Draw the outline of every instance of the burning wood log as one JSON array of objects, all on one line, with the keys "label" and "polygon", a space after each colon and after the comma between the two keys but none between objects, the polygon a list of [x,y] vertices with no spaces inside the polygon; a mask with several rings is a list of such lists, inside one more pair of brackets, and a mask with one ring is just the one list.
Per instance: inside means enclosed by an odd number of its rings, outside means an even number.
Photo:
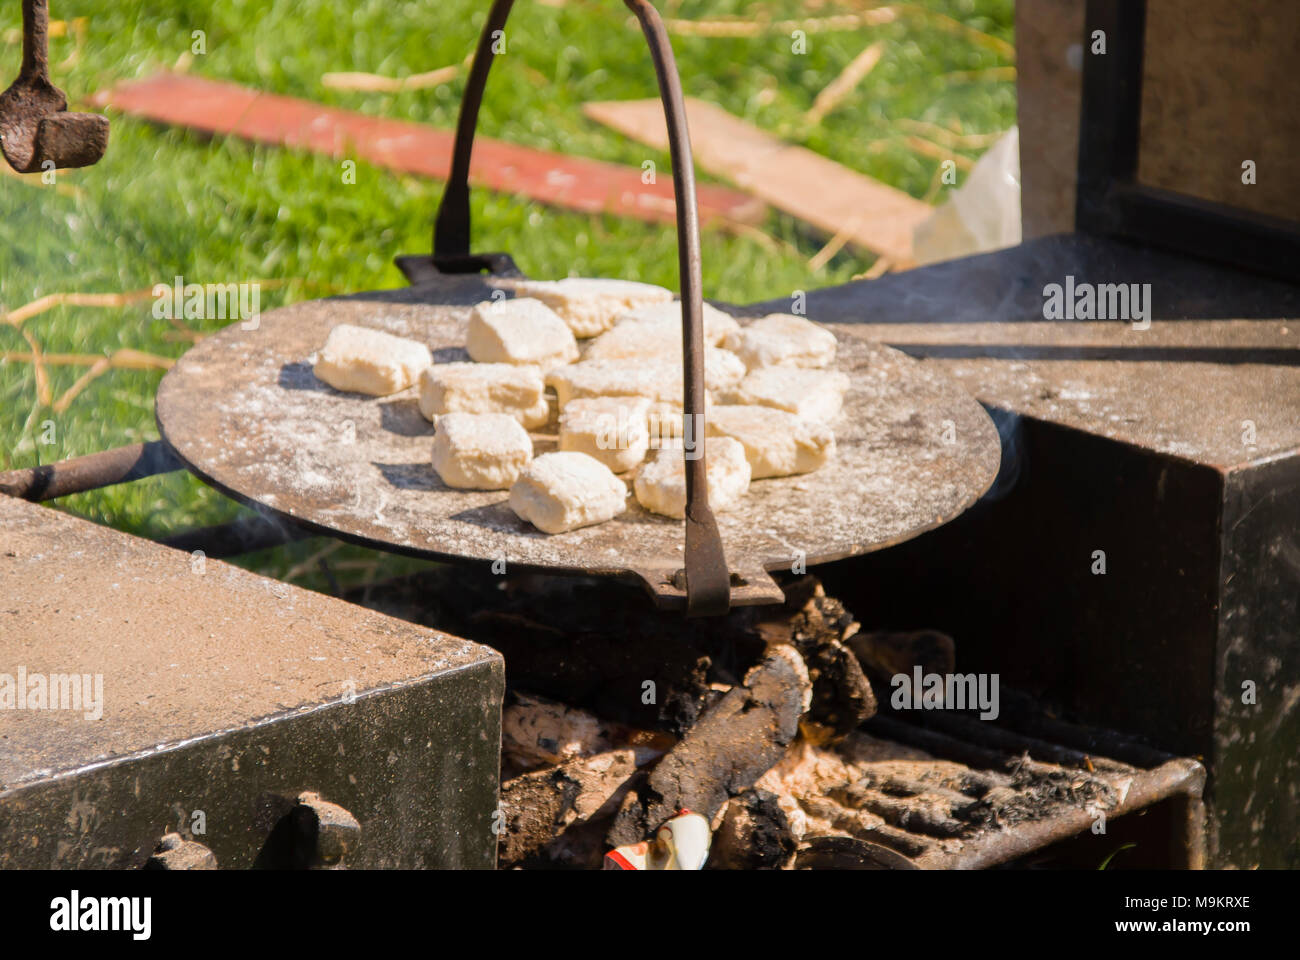
[{"label": "burning wood log", "polygon": [[[637,771],[634,751],[626,749],[606,752],[520,775],[502,783],[501,806],[505,816],[498,856],[502,866],[515,866],[542,855],[548,846],[573,826],[606,819],[615,812]],[[584,844],[569,836],[568,850],[552,851],[551,859],[590,860],[592,855],[599,860],[602,837],[596,833]]]},{"label": "burning wood log", "polygon": [[519,691],[513,691],[513,702],[503,710],[502,725],[503,781],[542,766],[561,764],[582,757],[586,757],[616,749],[632,749],[639,768],[663,756],[676,742],[676,738],[662,732],[636,729],[623,724],[606,721],[589,712]]},{"label": "burning wood log", "polygon": [[503,710],[502,719],[503,756],[523,769],[548,764],[558,764],[610,750],[613,746],[607,729],[600,719],[590,713],[516,691],[515,702]]},{"label": "burning wood log", "polygon": [[722,823],[715,835],[709,866],[713,869],[780,869],[789,863],[798,846],[793,831],[777,795],[768,791],[750,789],[728,801]]},{"label": "burning wood log", "polygon": [[923,674],[952,675],[955,671],[955,646],[951,637],[934,630],[924,630],[908,633],[883,633],[857,634],[848,641],[848,645],[857,657],[868,676],[884,691],[889,691],[892,677],[900,674],[911,675],[914,667],[921,666]]},{"label": "burning wood log", "polygon": [[[683,809],[696,812],[722,830],[715,864],[740,868],[787,865],[811,820],[801,801],[814,795],[832,807],[826,820],[811,818],[814,831],[862,833],[889,825],[870,811],[844,809],[825,796],[862,778],[853,760],[872,740],[854,729],[877,711],[875,697],[852,644],[859,627],[851,614],[809,575],[785,583],[786,601],[779,607],[739,609],[726,618],[702,623],[659,612],[636,591],[541,575],[475,576],[459,570],[455,590],[414,582],[409,602],[427,612],[420,620],[494,646],[504,654],[513,701],[503,715],[505,833],[499,855],[503,866],[543,861],[594,867],[605,848],[641,844]],[[760,781],[776,764],[800,765],[786,752],[801,730],[817,744],[839,743],[835,752],[805,743],[802,759],[823,771],[797,787],[777,779]],[[591,763],[631,750],[632,763],[594,768]]]},{"label": "burning wood log", "polygon": [[844,790],[866,778],[869,769],[884,762],[911,761],[923,762],[932,759],[922,751],[879,740],[863,732],[854,732],[831,747],[815,744],[804,736],[795,741],[780,762],[758,780],[754,788],[773,793],[789,821],[794,839],[799,842],[807,837],[830,835],[868,836],[889,829],[885,819],[877,813],[850,805]]},{"label": "burning wood log", "polygon": [[657,827],[684,808],[712,819],[728,798],[742,792],[779,761],[797,733],[800,716],[808,709],[812,691],[807,669],[792,646],[773,646],[766,658],[748,673],[743,684],[726,693],[657,765],[642,788],[628,795],[607,838],[613,846],[638,842],[654,832]]},{"label": "burning wood log", "polygon": [[806,576],[786,586],[786,602],[776,617],[762,620],[757,625],[757,632],[769,643],[791,643],[806,662],[813,687],[809,719],[828,728],[836,737],[847,734],[877,712],[875,696],[856,655],[846,644],[857,633],[859,625],[839,601],[826,595],[822,586],[814,577]]}]

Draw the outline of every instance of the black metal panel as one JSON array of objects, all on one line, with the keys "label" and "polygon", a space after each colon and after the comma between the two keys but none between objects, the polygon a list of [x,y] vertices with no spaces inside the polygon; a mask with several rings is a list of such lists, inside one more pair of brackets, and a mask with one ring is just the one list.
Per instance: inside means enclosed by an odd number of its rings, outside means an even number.
[{"label": "black metal panel", "polygon": [[[1223,264],[1194,259],[1128,241],[1087,234],[1067,234],[1034,239],[1009,249],[949,261],[909,271],[808,292],[808,317],[816,322],[919,323],[1014,323],[1043,321],[1045,282],[1062,282],[1067,275],[1092,283],[1141,281],[1151,283],[1152,322],[1197,318],[1268,319],[1300,316],[1300,286],[1251,274]],[[744,307],[741,313],[754,316],[790,309],[788,296]],[[915,355],[902,341],[889,338],[886,342]]]},{"label": "black metal panel", "polygon": [[[843,599],[860,619],[882,629],[936,628],[955,637],[959,670],[999,673],[1004,684],[1029,691],[1088,723],[1139,734],[1166,752],[1211,756],[1213,714],[1212,680],[1215,637],[1218,521],[1223,481],[1216,471],[1045,422],[1023,418],[1017,438],[1018,479],[1002,499],[984,502],[948,525],[879,555],[816,568],[830,593]],[[1105,574],[1093,573],[1097,550],[1105,551]]]},{"label": "black metal panel", "polygon": [[[1219,775],[1210,782],[1219,815],[1212,822],[1210,845],[1220,858],[1241,863],[1300,869],[1300,722],[1300,454],[1294,454],[1228,474],[1225,493],[1218,646],[1215,662],[1216,710],[1213,763]],[[1247,684],[1255,686],[1252,700]]]}]

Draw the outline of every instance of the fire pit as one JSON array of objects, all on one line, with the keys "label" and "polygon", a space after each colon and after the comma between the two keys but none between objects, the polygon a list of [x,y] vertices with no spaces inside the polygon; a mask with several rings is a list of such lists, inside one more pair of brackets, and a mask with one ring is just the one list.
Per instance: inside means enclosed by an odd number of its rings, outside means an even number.
[{"label": "fire pit", "polygon": [[[1145,830],[1144,865],[1198,867],[1205,862],[1204,768],[1197,759],[1212,695],[1202,688],[1188,738],[1168,735],[1175,714],[1145,725],[1141,692],[1125,691],[1115,724],[1100,684],[1081,684],[1091,701],[1060,677],[1093,677],[1076,636],[1048,651],[1058,669],[1045,681],[1033,668],[1047,638],[987,602],[1030,591],[1020,609],[1046,610],[1065,594],[1077,621],[1100,631],[1074,584],[1058,595],[1024,563],[1013,577],[999,565],[998,537],[1033,543],[1046,523],[1081,548],[1085,537],[1038,488],[1019,487],[1010,457],[991,501],[968,513],[999,474],[999,434],[987,413],[957,383],[972,384],[991,407],[1032,414],[1060,394],[998,403],[1017,383],[960,360],[995,360],[1001,328],[969,339],[938,328],[963,308],[1000,319],[1022,301],[1004,296],[1007,274],[1035,294],[1042,248],[1031,244],[989,264],[947,265],[813,295],[813,319],[847,324],[836,336],[851,384],[840,460],[824,474],[775,482],[735,514],[712,517],[703,480],[706,454],[689,467],[685,526],[634,512],[604,527],[543,539],[500,510],[499,496],[453,496],[428,481],[428,428],[408,400],[363,401],[319,390],[303,364],[336,322],[360,322],[424,340],[445,360],[463,345],[468,309],[520,273],[506,253],[471,254],[466,176],[476,114],[492,57],[491,32],[502,27],[512,3],[498,0],[487,18],[461,114],[452,176],[438,216],[433,256],[398,258],[413,287],[300,304],[267,315],[254,330],[232,326],[189,352],[166,377],[157,396],[161,441],[0,476],[0,492],[37,501],[181,468],[257,509],[263,520],[176,536],[169,543],[214,559],[312,533],[453,564],[351,593],[345,600],[500,651],[506,671],[499,810],[491,817],[500,866],[598,867],[611,847],[642,843],[684,809],[708,819],[714,837],[709,866],[725,868],[980,868],[1066,855],[1064,841],[1102,837],[1111,853],[1126,830]],[[650,43],[671,132],[681,276],[686,417],[707,419],[702,390],[702,293],[690,150],[670,51],[653,7],[630,0]],[[217,858],[223,863],[268,865],[278,824],[307,824],[348,846],[367,819],[331,807],[330,791],[280,786],[274,804]],[[1004,673],[1030,692],[1002,689],[994,710],[971,710],[944,690],[932,704],[899,695],[901,681],[978,682]],[[157,817],[126,805],[112,826],[113,843],[134,853],[105,865],[135,864],[159,839]],[[1083,499],[1067,441],[1048,431],[1033,436],[1034,450],[1067,451],[1048,474],[1052,487]],[[360,863],[408,865],[435,844],[382,834]],[[1063,273],[1093,262],[1098,240],[1082,237],[1051,248]],[[870,303],[930,329],[852,328]],[[155,855],[160,863],[209,864],[202,852],[166,840]],[[1031,501],[1013,523],[987,524],[1010,488]],[[1171,494],[1202,506],[1216,497],[1197,477]],[[383,697],[402,698],[397,677],[371,704],[373,729],[384,732]],[[1167,267],[1170,287],[1185,286],[1186,264],[1144,252]],[[1151,477],[1149,502],[1160,503],[1177,464]],[[1156,591],[1163,600],[1184,596],[1163,563]],[[1198,644],[1193,665],[1168,664],[1210,677],[1210,654]],[[504,694],[488,677],[481,700],[492,714]],[[1294,290],[1284,281],[1258,295],[1293,304]],[[1127,247],[1106,241],[1101,262],[1123,261]],[[388,816],[383,797],[366,795],[370,818]],[[483,829],[477,808],[451,831]],[[1125,734],[1061,719],[1067,716],[1137,731]],[[409,776],[389,785],[394,796],[416,790]],[[22,801],[0,786],[0,808]],[[1144,642],[1159,649],[1167,638],[1153,630]],[[1198,583],[1215,572],[1186,564]],[[37,729],[32,743],[51,742],[52,730]],[[140,757],[118,763],[121,778]]]}]

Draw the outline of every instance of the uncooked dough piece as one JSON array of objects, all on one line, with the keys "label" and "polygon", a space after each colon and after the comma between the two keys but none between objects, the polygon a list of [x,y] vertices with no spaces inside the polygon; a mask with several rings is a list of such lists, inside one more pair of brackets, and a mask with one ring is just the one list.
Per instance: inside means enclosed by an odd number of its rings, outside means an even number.
[{"label": "uncooked dough piece", "polygon": [[602,396],[642,396],[652,400],[680,403],[682,398],[682,377],[680,367],[667,362],[595,361],[583,361],[576,364],[554,369],[547,374],[545,383],[555,389],[560,411],[572,400]]},{"label": "uncooked dough piece", "polygon": [[[645,306],[619,316],[613,328],[597,337],[588,348],[584,359],[613,359],[636,358],[667,353],[679,359],[682,355],[682,322],[680,301],[668,301]],[[728,333],[741,329],[736,321],[728,315],[706,303],[703,307],[704,342],[706,346],[719,346]]]},{"label": "uncooked dough piece", "polygon": [[632,468],[645,459],[650,437],[646,415],[651,402],[643,397],[596,397],[571,401],[562,411],[559,424],[559,450],[578,451],[593,457],[615,472],[620,473]]},{"label": "uncooked dough piece", "polygon": [[586,454],[574,451],[557,451],[536,457],[521,474],[510,491],[509,504],[516,515],[546,533],[556,534],[608,520],[624,511],[628,492],[625,485],[608,467]]},{"label": "uncooked dough piece", "polygon": [[826,423],[838,415],[842,407],[844,395],[850,384],[849,376],[839,371],[777,366],[759,368],[750,372],[739,384],[725,392],[721,397],[727,404],[768,406],[787,411],[808,420]]},{"label": "uncooked dough piece", "polygon": [[720,404],[710,409],[707,419],[708,437],[720,436],[733,438],[743,444],[754,480],[810,472],[822,466],[834,453],[834,434],[828,426],[803,419],[791,413],[770,407]]},{"label": "uncooked dough piece", "polygon": [[[684,381],[682,365],[677,359],[651,358],[645,360],[587,360],[548,371],[546,383],[555,389],[561,411],[570,400],[596,396],[642,396],[654,401],[682,406],[684,395]],[[736,385],[744,377],[744,365],[734,354],[717,348],[705,347],[705,390],[724,389]]]},{"label": "uncooked dough piece", "polygon": [[467,332],[467,349],[472,360],[480,362],[536,365],[545,369],[577,360],[579,353],[576,341],[567,324],[553,311],[539,300],[524,298],[508,300],[485,301],[476,305],[471,312]]},{"label": "uncooked dough piece", "polygon": [[433,467],[447,486],[460,489],[496,490],[509,489],[532,458],[532,441],[517,420],[509,414],[491,413],[447,413],[438,419],[432,454]]},{"label": "uncooked dough piece", "polygon": [[330,331],[314,365],[313,372],[320,379],[337,390],[362,393],[373,396],[386,396],[412,386],[421,370],[433,363],[429,348],[421,343],[377,330],[339,323]]},{"label": "uncooked dough piece", "polygon": [[[678,519],[684,518],[686,506],[686,473],[683,449],[679,446],[661,448],[652,459],[646,462],[637,473],[634,483],[635,497],[644,508],[653,512]],[[709,505],[714,512],[727,510],[738,502],[748,489],[751,477],[751,468],[741,443],[728,437],[718,436],[706,442],[706,470]]]},{"label": "uncooked dough piece", "polygon": [[516,281],[510,284],[518,297],[531,297],[540,300],[558,314],[578,338],[594,337],[612,327],[617,317],[637,307],[673,299],[671,291],[651,284],[615,279],[568,278],[557,281]]},{"label": "uncooked dough piece", "polygon": [[735,386],[744,379],[746,368],[744,362],[734,353],[728,350],[705,345],[704,352],[705,380],[707,389],[711,391],[724,390]]},{"label": "uncooked dough piece", "polygon": [[454,362],[434,365],[424,369],[420,376],[419,409],[426,419],[433,420],[441,415],[458,412],[479,414],[502,413],[511,415],[525,428],[534,429],[546,423],[549,417],[549,405],[544,394],[544,382],[539,368],[501,363]]},{"label": "uncooked dough piece", "polygon": [[[652,402],[647,412],[647,417],[651,449],[657,449],[684,436],[684,412],[681,397],[674,402],[662,401]],[[706,392],[705,412],[712,408],[712,397]]]},{"label": "uncooked dough piece", "polygon": [[801,317],[788,314],[771,314],[756,320],[725,338],[724,346],[736,353],[750,370],[766,366],[792,366],[808,368],[827,367],[835,359],[837,344],[835,336],[829,331]]}]

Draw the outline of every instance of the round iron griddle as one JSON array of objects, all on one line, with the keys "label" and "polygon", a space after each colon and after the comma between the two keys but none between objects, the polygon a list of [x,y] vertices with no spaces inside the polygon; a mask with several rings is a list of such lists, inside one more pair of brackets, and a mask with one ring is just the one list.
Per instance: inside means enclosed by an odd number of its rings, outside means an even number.
[{"label": "round iron griddle", "polygon": [[[684,523],[645,512],[630,495],[626,513],[608,522],[554,536],[541,533],[513,515],[504,492],[455,491],[442,484],[430,464],[433,427],[418,412],[415,388],[383,399],[338,392],[314,378],[312,359],[333,326],[344,321],[427,342],[437,362],[468,359],[463,349],[470,305],[491,296],[490,281],[477,277],[449,277],[432,285],[300,303],[263,315],[254,330],[237,322],[193,347],[165,377],[157,394],[157,419],[163,439],[197,476],[238,500],[290,517],[306,527],[379,549],[435,559],[470,559],[543,570],[640,578],[663,605],[684,601],[677,572],[682,565]],[[943,375],[893,349],[840,334],[837,366],[852,379],[843,411],[833,423],[838,453],[814,474],[755,481],[741,503],[717,517],[733,581],[733,604],[778,601],[781,594],[764,572],[863,554],[906,540],[956,517],[989,488],[999,465],[1000,443],[994,424],[976,401]],[[534,434],[538,454],[555,448],[555,420]]]}]

